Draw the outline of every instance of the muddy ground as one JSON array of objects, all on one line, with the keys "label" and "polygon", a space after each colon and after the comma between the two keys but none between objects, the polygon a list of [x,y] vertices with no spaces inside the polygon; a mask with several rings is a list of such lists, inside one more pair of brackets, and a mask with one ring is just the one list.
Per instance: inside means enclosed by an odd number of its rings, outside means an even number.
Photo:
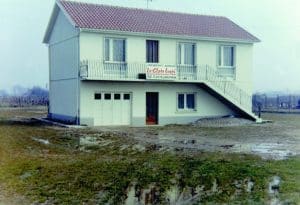
[{"label": "muddy ground", "polygon": [[[154,148],[164,151],[181,150],[189,152],[199,151],[254,154],[260,156],[265,159],[286,159],[287,157],[300,155],[300,114],[267,113],[263,113],[261,117],[269,122],[258,124],[248,120],[235,118],[206,119],[187,125],[174,125],[160,126],[138,127],[115,126],[113,127],[94,127],[68,128],[69,132],[77,132],[79,129],[84,131],[95,131],[111,133],[117,136],[127,139],[131,143],[137,143],[136,147],[142,150],[145,146],[154,145]],[[28,120],[32,117],[42,118],[46,116],[46,109],[43,107],[36,107],[32,108],[1,108],[2,117],[14,120]],[[55,129],[61,129],[56,127],[52,127]]]},{"label": "muddy ground", "polygon": [[164,150],[181,149],[187,151],[231,152],[238,153],[255,154],[264,158],[279,159],[285,159],[286,157],[300,155],[300,114],[265,114],[261,117],[272,122],[258,124],[242,119],[231,118],[215,119],[210,119],[204,120],[188,125],[171,125],[160,127],[159,126],[153,127],[96,127],[91,129],[101,131],[108,131],[117,133],[121,136],[131,137],[139,142],[141,145],[154,144],[160,149]]}]

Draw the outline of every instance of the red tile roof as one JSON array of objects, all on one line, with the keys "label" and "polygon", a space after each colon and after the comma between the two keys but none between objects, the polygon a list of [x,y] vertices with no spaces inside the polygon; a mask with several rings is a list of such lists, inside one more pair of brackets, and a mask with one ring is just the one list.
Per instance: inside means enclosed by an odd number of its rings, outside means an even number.
[{"label": "red tile roof", "polygon": [[65,1],[60,1],[60,3],[64,9],[74,22],[76,27],[89,29],[110,30],[133,32],[138,32],[154,34],[176,35],[180,35],[196,37],[216,38],[225,39],[231,39],[245,41],[256,42],[260,40],[227,18],[223,17],[189,14],[170,12],[120,7],[103,5]]}]

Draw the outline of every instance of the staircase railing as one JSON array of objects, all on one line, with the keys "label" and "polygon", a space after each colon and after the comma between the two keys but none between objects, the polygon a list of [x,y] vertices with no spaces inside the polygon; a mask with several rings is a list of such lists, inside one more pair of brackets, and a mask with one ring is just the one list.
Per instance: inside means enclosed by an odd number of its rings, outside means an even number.
[{"label": "staircase railing", "polygon": [[207,66],[197,66],[197,79],[202,79],[200,80],[204,82],[209,86],[213,88],[213,89],[231,100],[233,100],[234,103],[239,105],[248,110],[252,110],[252,96],[237,86],[234,82],[227,80],[218,73],[217,69],[211,68],[212,67],[205,65]]}]

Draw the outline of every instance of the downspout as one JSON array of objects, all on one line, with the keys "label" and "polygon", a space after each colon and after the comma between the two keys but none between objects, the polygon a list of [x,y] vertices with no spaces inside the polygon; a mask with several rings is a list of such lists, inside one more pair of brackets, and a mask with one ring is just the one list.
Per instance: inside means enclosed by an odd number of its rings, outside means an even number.
[{"label": "downspout", "polygon": [[49,43],[47,46],[48,50],[48,72],[49,76],[48,77],[48,98],[47,113],[47,118],[51,119],[52,118],[50,110],[51,109],[50,105],[50,101],[51,85],[51,61],[50,63],[51,53],[50,53],[51,51]]},{"label": "downspout", "polygon": [[78,41],[77,53],[78,57],[78,70],[77,74],[78,72],[77,81],[77,117],[76,122],[77,120],[76,124],[79,125],[80,125],[80,29],[78,29],[77,41]]}]

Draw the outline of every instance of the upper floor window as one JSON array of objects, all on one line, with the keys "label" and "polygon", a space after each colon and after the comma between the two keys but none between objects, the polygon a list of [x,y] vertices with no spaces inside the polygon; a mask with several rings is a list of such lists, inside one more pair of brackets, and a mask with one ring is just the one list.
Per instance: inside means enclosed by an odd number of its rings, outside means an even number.
[{"label": "upper floor window", "polygon": [[194,43],[179,43],[178,46],[178,64],[181,65],[195,65],[195,53],[196,47]]},{"label": "upper floor window", "polygon": [[125,62],[125,39],[107,38],[105,38],[105,57],[104,55],[105,61],[116,62]]},{"label": "upper floor window", "polygon": [[234,67],[235,65],[235,48],[234,46],[230,46],[224,45],[219,47],[219,53],[218,66],[223,67]]},{"label": "upper floor window", "polygon": [[146,58],[147,63],[158,63],[159,61],[159,41],[155,40],[146,40],[146,56],[147,60]]}]

